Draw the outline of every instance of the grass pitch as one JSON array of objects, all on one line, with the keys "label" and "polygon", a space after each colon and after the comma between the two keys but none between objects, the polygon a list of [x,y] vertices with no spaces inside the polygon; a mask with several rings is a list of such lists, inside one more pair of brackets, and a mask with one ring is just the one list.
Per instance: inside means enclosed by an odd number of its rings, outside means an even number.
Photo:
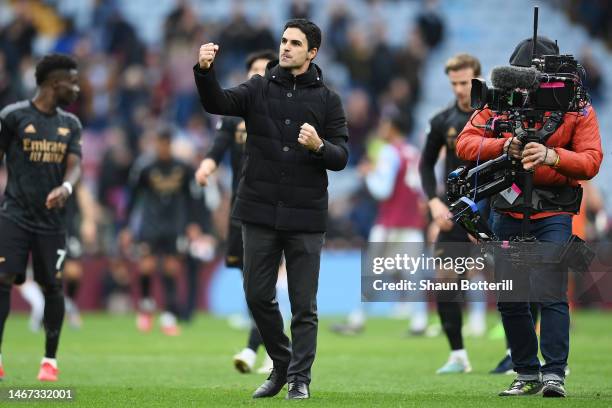
[{"label": "grass pitch", "polygon": [[[329,318],[320,323],[318,352],[313,371],[312,400],[297,403],[310,406],[423,407],[494,407],[553,406],[612,407],[612,314],[600,312],[581,312],[573,315],[570,361],[571,373],[566,382],[569,397],[564,400],[544,400],[541,396],[501,398],[495,395],[512,381],[512,376],[486,374],[502,356],[505,348],[503,340],[467,339],[466,345],[474,370],[471,374],[440,376],[433,373],[446,361],[448,351],[445,337],[425,338],[404,337],[407,323],[398,320],[371,319],[363,335],[352,337],[340,337],[328,331]],[[59,352],[60,382],[49,387],[74,389],[75,402],[15,403],[0,401],[1,406],[134,407],[162,407],[286,406],[297,402],[284,401],[285,390],[274,399],[252,400],[250,394],[266,377],[258,374],[241,375],[233,369],[231,357],[245,345],[246,333],[229,328],[226,321],[202,315],[177,338],[167,338],[157,331],[144,335],[135,330],[133,317],[115,317],[99,314],[84,315],[85,326],[77,331],[64,327]],[[2,353],[6,377],[0,388],[41,388],[35,379],[43,349],[44,335],[29,332],[26,315],[11,315],[7,323]],[[490,324],[496,324],[496,315],[490,314]]]}]

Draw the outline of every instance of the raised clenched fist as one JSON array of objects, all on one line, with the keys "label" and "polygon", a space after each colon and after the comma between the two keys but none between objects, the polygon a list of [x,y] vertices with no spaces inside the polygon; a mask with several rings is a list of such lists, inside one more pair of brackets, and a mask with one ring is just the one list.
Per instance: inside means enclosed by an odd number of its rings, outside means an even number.
[{"label": "raised clenched fist", "polygon": [[208,43],[201,46],[199,52],[198,62],[201,69],[208,69],[212,64],[216,55],[217,51],[219,50],[219,46],[213,43]]},{"label": "raised clenched fist", "polygon": [[298,138],[298,142],[308,149],[312,151],[316,151],[321,147],[322,141],[318,135],[316,129],[311,125],[305,122],[300,128]]}]

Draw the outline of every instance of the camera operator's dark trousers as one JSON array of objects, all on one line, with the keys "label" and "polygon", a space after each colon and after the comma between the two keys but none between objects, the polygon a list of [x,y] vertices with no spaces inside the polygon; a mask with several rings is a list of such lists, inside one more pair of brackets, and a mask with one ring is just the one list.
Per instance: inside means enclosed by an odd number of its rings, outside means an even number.
[{"label": "camera operator's dark trousers", "polygon": [[[517,302],[498,301],[498,306],[511,352],[512,360],[516,371],[521,379],[535,379],[541,371],[543,378],[563,380],[569,352],[569,331],[570,317],[566,294],[566,284],[567,274],[560,265],[537,266],[537,295],[531,301],[540,302],[541,310],[540,337],[540,348],[546,363],[541,368],[538,358],[538,340],[530,310],[528,300]],[[572,234],[572,220],[570,215],[558,215],[530,221],[530,232],[537,238],[538,242],[565,243]],[[505,240],[521,235],[521,227],[522,221],[496,212],[493,216],[493,231],[500,239]],[[497,268],[512,268],[508,261],[499,262],[496,258],[496,278],[498,274]],[[551,300],[547,301],[546,290],[552,288],[554,296],[549,294]],[[534,286],[533,274],[530,285]],[[520,273],[514,270],[515,276]],[[528,292],[524,297],[529,297]]]},{"label": "camera operator's dark trousers", "polygon": [[[318,321],[316,298],[317,293],[321,251],[324,240],[324,233],[311,233],[283,231],[253,224],[243,224],[242,230],[244,245],[244,287],[247,303],[264,342],[267,352],[274,362],[275,368],[282,371],[287,370],[287,380],[310,383],[311,375],[311,367],[314,361],[316,348]],[[287,272],[288,289],[292,315],[291,326],[292,341],[284,334],[282,317],[276,299],[276,285],[281,257],[284,252]]]}]

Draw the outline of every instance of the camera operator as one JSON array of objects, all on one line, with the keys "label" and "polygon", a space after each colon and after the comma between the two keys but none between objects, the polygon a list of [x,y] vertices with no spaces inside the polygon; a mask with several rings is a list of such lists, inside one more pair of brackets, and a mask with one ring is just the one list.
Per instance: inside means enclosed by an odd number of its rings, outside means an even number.
[{"label": "camera operator", "polygon": [[[603,156],[597,118],[592,106],[588,105],[578,112],[570,112],[563,115],[561,124],[543,144],[531,142],[524,145],[509,133],[502,133],[503,138],[495,139],[492,132],[483,130],[482,126],[495,114],[488,108],[475,113],[459,136],[457,143],[457,153],[460,159],[481,162],[498,157],[505,153],[520,160],[525,171],[533,171],[534,197],[539,190],[554,187],[559,191],[568,191],[579,185],[577,181],[590,179],[598,173]],[[565,290],[563,290],[562,299],[541,302],[541,350],[546,363],[541,367],[538,358],[538,340],[527,302],[497,302],[511,351],[511,356],[517,376],[508,389],[498,395],[503,396],[536,394],[541,391],[545,397],[565,397],[564,378],[569,349],[569,310]],[[565,243],[572,234],[572,211],[539,211],[535,208],[529,217],[529,233],[540,242]],[[501,203],[504,199],[498,194],[493,200],[493,232],[503,241],[522,235],[522,214],[516,210],[516,201],[505,207]],[[518,44],[510,58],[510,65],[528,68],[532,63],[533,40],[527,39]],[[546,37],[538,37],[535,56],[559,55],[558,45]],[[553,270],[558,278],[560,266],[542,266],[538,271],[545,268]],[[550,279],[544,283],[552,288],[559,283]],[[545,112],[545,121],[552,112]],[[523,189],[521,182],[517,181],[519,188]]]}]

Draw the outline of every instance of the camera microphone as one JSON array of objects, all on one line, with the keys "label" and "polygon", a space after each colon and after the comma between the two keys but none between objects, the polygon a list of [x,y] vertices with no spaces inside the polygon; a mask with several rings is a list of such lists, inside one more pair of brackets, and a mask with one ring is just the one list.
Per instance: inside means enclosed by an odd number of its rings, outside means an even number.
[{"label": "camera microphone", "polygon": [[527,68],[525,67],[501,66],[493,69],[491,73],[491,80],[494,87],[500,89],[513,90],[518,88],[533,91],[537,90],[540,84],[540,72],[532,67]]}]

